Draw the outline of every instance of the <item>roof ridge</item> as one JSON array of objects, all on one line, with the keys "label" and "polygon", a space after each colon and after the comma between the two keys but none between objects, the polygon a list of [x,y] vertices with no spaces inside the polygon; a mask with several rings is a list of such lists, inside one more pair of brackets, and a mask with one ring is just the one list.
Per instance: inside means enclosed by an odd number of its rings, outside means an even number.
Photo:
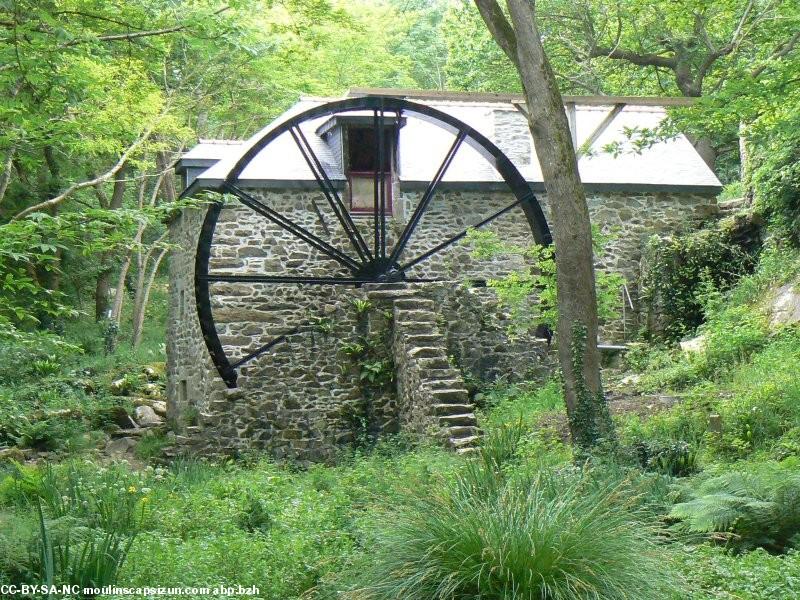
[{"label": "roof ridge", "polygon": [[[392,96],[430,100],[444,100],[473,102],[514,103],[524,103],[524,96],[519,93],[481,92],[441,90],[426,90],[403,88],[370,88],[352,87],[346,93],[346,97],[375,96]],[[583,96],[563,95],[564,103],[573,103],[587,105],[610,105],[620,103],[633,105],[656,106],[691,106],[696,99],[685,97],[631,96],[621,96],[601,95]]]}]

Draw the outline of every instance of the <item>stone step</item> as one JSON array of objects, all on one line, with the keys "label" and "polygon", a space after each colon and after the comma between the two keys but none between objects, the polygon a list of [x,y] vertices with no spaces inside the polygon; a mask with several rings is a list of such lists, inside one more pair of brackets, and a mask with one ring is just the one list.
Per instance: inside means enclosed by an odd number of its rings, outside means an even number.
[{"label": "stone step", "polygon": [[398,309],[407,310],[422,310],[433,311],[435,308],[435,304],[433,300],[415,297],[409,297],[405,298],[401,298],[394,301],[394,307]]},{"label": "stone step", "polygon": [[427,369],[424,374],[425,375],[424,380],[426,384],[440,380],[452,380],[458,376],[459,374],[454,368],[451,367],[447,368]]},{"label": "stone step", "polygon": [[474,436],[462,437],[451,438],[447,441],[451,447],[457,450],[462,448],[471,447],[476,447],[479,442],[481,438],[479,435],[472,435]]},{"label": "stone step", "polygon": [[431,406],[431,413],[437,416],[446,416],[459,415],[467,413],[472,414],[474,407],[469,404],[447,403],[435,404]]},{"label": "stone step", "polygon": [[447,360],[447,355],[443,347],[439,347],[423,346],[421,347],[414,347],[407,351],[408,357],[413,359],[432,358],[442,358]]},{"label": "stone step", "polygon": [[463,380],[459,377],[455,377],[448,379],[425,380],[425,386],[431,390],[450,389],[457,389],[462,390],[466,393]]},{"label": "stone step", "polygon": [[453,388],[451,389],[443,389],[431,390],[430,394],[435,401],[435,404],[468,404],[468,395],[464,389]]},{"label": "stone step", "polygon": [[436,313],[432,310],[422,310],[418,309],[408,310],[403,310],[396,308],[394,312],[396,322],[407,323],[415,322],[418,323],[431,323],[435,324],[436,318]]},{"label": "stone step", "polygon": [[434,333],[417,333],[415,334],[405,335],[403,339],[406,344],[411,345],[439,346],[444,347],[444,338],[440,334]]},{"label": "stone step", "polygon": [[476,436],[479,432],[478,428],[473,425],[459,425],[453,426],[447,428],[446,432],[450,440],[468,438]]},{"label": "stone step", "polygon": [[438,329],[435,323],[431,322],[418,322],[414,321],[408,322],[401,322],[395,321],[395,330],[402,335],[413,335],[424,334],[426,335],[438,332]]},{"label": "stone step", "polygon": [[452,431],[452,428],[456,426],[466,426],[477,427],[477,419],[472,412],[467,413],[444,415],[438,417],[438,421],[440,426],[448,428]]},{"label": "stone step", "polygon": [[[430,358],[419,358],[414,361],[421,370],[425,371],[429,369],[431,370],[440,369],[453,369],[445,355],[436,357]],[[427,379],[427,373],[422,373],[426,376],[422,379]]]}]

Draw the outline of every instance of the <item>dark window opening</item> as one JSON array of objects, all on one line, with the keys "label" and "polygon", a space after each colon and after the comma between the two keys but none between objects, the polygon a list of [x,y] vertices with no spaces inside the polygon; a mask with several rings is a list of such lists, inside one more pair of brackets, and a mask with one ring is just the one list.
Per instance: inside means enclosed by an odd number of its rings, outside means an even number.
[{"label": "dark window opening", "polygon": [[[376,136],[377,132],[373,127],[351,127],[347,131],[347,137],[346,170],[348,182],[348,191],[351,211],[363,213],[375,213],[375,183],[376,173],[380,170],[381,164],[379,160]],[[384,147],[382,166],[383,170],[383,179],[385,198],[385,205],[387,213],[392,213],[392,168],[395,143],[395,128],[387,125],[384,129],[383,143]]]}]

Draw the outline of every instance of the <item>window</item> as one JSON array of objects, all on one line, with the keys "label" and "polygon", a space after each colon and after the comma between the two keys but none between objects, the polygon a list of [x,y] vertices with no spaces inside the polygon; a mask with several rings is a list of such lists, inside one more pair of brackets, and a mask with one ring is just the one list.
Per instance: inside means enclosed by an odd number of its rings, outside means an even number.
[{"label": "window", "polygon": [[179,383],[179,390],[178,397],[180,407],[185,407],[187,403],[188,399],[188,383],[186,379],[182,379]]},{"label": "window", "polygon": [[[348,192],[351,211],[357,213],[374,213],[375,208],[374,199],[375,182],[376,174],[380,169],[375,128],[364,126],[349,126],[347,132],[346,171],[348,182]],[[383,158],[383,181],[387,214],[392,212],[392,171],[395,130],[394,126],[387,126],[384,130],[384,136],[385,152]]]}]

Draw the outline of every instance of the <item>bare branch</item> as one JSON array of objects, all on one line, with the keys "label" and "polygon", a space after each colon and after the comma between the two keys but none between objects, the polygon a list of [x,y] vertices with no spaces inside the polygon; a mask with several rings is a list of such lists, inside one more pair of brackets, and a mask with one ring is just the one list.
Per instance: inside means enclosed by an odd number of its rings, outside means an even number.
[{"label": "bare branch", "polygon": [[19,220],[28,216],[33,213],[49,209],[59,205],[66,200],[77,191],[85,188],[99,185],[108,181],[120,171],[121,171],[127,161],[139,148],[143,144],[148,140],[154,129],[158,121],[157,120],[147,128],[138,139],[133,142],[125,151],[115,165],[109,170],[103,174],[92,179],[74,184],[68,187],[65,191],[51,199],[34,205],[25,209],[14,216],[11,220]]},{"label": "bare branch", "polygon": [[[92,38],[75,39],[61,44],[59,47],[64,48],[75,46],[80,44],[98,41],[102,42],[129,41],[140,38],[166,35],[182,31],[187,29],[189,25],[177,25],[172,27],[153,30],[103,35]],[[212,16],[216,16],[228,10],[231,7],[225,6],[214,12]]]},{"label": "bare branch", "polygon": [[674,55],[670,56],[665,56],[653,53],[646,53],[640,54],[633,51],[618,47],[612,48],[604,46],[598,46],[591,49],[589,54],[592,58],[603,57],[613,59],[624,60],[640,66],[648,66],[661,67],[673,69],[677,66],[677,59]]}]

